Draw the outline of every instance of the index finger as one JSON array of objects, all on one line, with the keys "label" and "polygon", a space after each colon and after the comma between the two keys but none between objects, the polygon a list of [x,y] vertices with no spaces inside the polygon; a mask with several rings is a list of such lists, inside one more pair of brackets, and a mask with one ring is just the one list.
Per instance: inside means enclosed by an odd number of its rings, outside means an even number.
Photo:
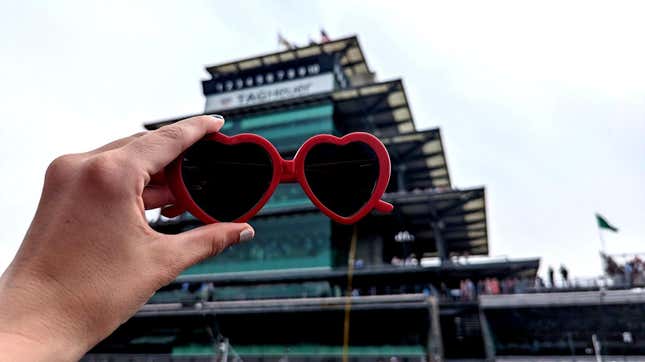
[{"label": "index finger", "polygon": [[207,134],[219,131],[225,122],[222,116],[215,116],[205,115],[190,118],[168,125],[162,127],[154,131],[149,132],[124,146],[124,151],[131,158],[150,175],[156,174],[177,157],[185,150]]}]

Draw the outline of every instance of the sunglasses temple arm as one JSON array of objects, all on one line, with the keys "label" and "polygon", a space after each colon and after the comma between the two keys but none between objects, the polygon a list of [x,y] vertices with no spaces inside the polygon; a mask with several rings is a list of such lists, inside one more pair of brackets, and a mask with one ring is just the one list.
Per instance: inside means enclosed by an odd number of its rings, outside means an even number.
[{"label": "sunglasses temple arm", "polygon": [[382,200],[379,200],[374,208],[376,210],[383,213],[389,213],[393,211],[394,206],[391,204]]},{"label": "sunglasses temple arm", "polygon": [[161,213],[164,216],[169,218],[173,218],[180,215],[186,211],[184,208],[177,205],[172,205],[162,208]]}]

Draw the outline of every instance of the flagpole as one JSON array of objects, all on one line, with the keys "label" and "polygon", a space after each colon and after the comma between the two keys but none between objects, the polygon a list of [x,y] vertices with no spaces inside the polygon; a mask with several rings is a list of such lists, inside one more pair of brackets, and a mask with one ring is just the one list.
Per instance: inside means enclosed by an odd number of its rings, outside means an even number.
[{"label": "flagpole", "polygon": [[598,225],[598,232],[601,243],[601,277],[602,283],[606,285],[608,282],[607,277],[606,279],[607,260],[608,257],[606,253],[606,245],[605,240],[603,234],[602,228]]},{"label": "flagpole", "polygon": [[607,229],[613,232],[618,232],[618,228],[612,225],[602,216],[598,213],[595,214],[598,228],[599,236],[601,243],[601,257],[602,261],[601,262],[603,269],[603,276],[607,276],[604,274],[607,272],[608,262],[608,256],[606,253],[606,246],[604,238],[603,229]]}]

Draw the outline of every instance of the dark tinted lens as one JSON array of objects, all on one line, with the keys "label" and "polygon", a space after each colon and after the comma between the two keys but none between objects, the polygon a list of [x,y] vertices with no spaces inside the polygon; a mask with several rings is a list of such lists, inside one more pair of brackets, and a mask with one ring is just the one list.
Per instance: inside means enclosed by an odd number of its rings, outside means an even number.
[{"label": "dark tinted lens", "polygon": [[365,205],[372,195],[379,173],[378,159],[373,149],[366,144],[359,142],[355,142],[342,146],[327,144],[319,144],[310,149],[304,161],[306,179],[313,192],[322,203],[333,212],[345,217],[353,215]]},{"label": "dark tinted lens", "polygon": [[242,216],[257,204],[268,189],[271,182],[273,169],[270,157],[266,150],[255,144],[226,145],[211,141],[204,140],[197,143],[188,149],[184,156],[182,164],[182,174],[184,182],[192,198],[199,207],[211,216],[219,221],[232,221]]}]

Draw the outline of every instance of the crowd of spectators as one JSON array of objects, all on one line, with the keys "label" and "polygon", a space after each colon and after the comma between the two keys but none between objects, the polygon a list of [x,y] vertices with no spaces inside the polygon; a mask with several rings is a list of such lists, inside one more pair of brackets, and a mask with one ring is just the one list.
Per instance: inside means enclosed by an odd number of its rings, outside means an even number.
[{"label": "crowd of spectators", "polygon": [[560,278],[556,284],[555,270],[549,265],[547,272],[548,280],[546,281],[539,276],[529,278],[523,277],[512,277],[500,279],[494,277],[482,279],[475,281],[468,278],[460,281],[459,289],[448,289],[442,284],[441,289],[442,295],[456,301],[469,301],[476,300],[479,295],[513,294],[546,291],[547,289],[560,288],[567,288],[574,287],[574,283],[570,282],[568,269],[562,264],[559,269]]},{"label": "crowd of spectators", "polygon": [[476,300],[479,295],[490,295],[507,294],[524,293],[540,289],[546,288],[546,286],[540,277],[532,278],[523,278],[514,277],[510,278],[505,278],[501,280],[497,278],[487,278],[479,280],[476,282],[468,278],[460,281],[459,289],[449,289],[442,283],[441,290],[443,295],[453,300],[469,301]]},{"label": "crowd of spectators", "polygon": [[[554,290],[607,287],[620,288],[645,287],[645,261],[638,255],[631,256],[625,255],[613,256],[603,255],[605,273],[610,280],[608,284],[603,278],[592,278],[588,280],[570,279],[568,269],[562,264],[557,271],[551,266],[548,267],[546,281],[538,276],[534,278],[520,278],[516,277],[500,279],[494,278],[487,278],[479,280],[464,279],[460,281],[459,289],[449,288],[442,284],[440,294],[444,297],[454,301],[469,301],[476,300],[479,295],[488,295],[543,292]],[[622,263],[615,261],[620,257],[624,259]]]},{"label": "crowd of spectators", "polygon": [[604,254],[602,254],[604,262],[605,273],[613,280],[614,285],[623,285],[627,287],[637,286],[641,286],[645,285],[645,262],[637,255],[628,257],[622,256],[625,260],[622,264],[616,261],[616,257]]}]

